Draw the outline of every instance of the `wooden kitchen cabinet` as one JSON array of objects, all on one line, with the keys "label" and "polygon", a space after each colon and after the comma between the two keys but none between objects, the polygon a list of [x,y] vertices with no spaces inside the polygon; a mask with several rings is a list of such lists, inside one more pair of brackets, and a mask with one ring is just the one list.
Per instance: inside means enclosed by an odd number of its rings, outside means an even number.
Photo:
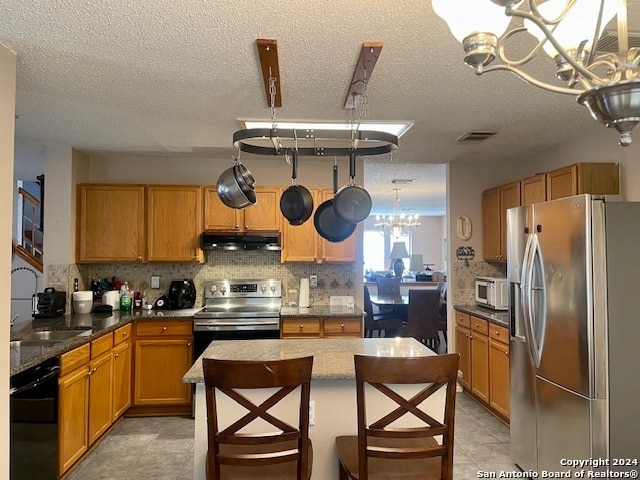
[{"label": "wooden kitchen cabinet", "polygon": [[164,320],[137,320],[135,326],[134,376],[133,413],[144,414],[144,408],[134,407],[153,407],[146,410],[156,414],[179,413],[187,413],[191,411],[192,395],[192,385],[182,383],[182,378],[193,363],[193,320],[168,319]]},{"label": "wooden kitchen cabinet", "polygon": [[144,260],[146,255],[145,210],[144,185],[114,185],[80,184],[77,191],[77,210],[76,255],[78,263],[105,262],[139,262]]},{"label": "wooden kitchen cabinet", "polygon": [[131,339],[132,325],[128,324],[114,331],[114,346],[112,351],[113,357],[113,376],[112,403],[113,421],[117,420],[128,409],[131,404],[132,390],[132,352]]},{"label": "wooden kitchen cabinet", "polygon": [[[330,263],[354,262],[356,260],[358,229],[352,235],[342,242],[329,242],[317,233],[314,223],[314,215],[303,224],[298,226],[291,226],[287,221],[283,221],[283,233],[281,257],[281,262]],[[325,201],[333,198],[333,189],[310,188],[314,204],[314,214],[319,205]]]},{"label": "wooden kitchen cabinet", "polygon": [[256,204],[242,209],[236,209],[226,206],[219,198],[216,187],[204,187],[204,230],[234,231],[281,231],[283,218],[280,209],[280,199],[282,191],[281,187],[256,187]]},{"label": "wooden kitchen cabinet", "polygon": [[111,346],[109,350],[90,361],[89,366],[90,371],[89,384],[89,420],[88,427],[89,445],[91,445],[107,431],[113,422],[112,407],[112,361]]},{"label": "wooden kitchen cabinet", "polygon": [[470,318],[469,314],[456,311],[455,343],[457,352],[460,356],[459,363],[459,372],[458,381],[460,385],[469,390],[471,389],[471,343],[470,322]]},{"label": "wooden kitchen cabinet", "polygon": [[363,335],[363,317],[286,317],[282,318],[281,333],[281,338],[361,338]]},{"label": "wooden kitchen cabinet", "polygon": [[490,371],[489,375],[490,379],[490,407],[504,417],[509,419],[509,406],[510,402],[509,391],[510,380],[509,371],[509,333],[508,329],[500,326],[491,324],[489,327],[489,367]]},{"label": "wooden kitchen cabinet", "polygon": [[470,316],[471,328],[471,391],[480,399],[489,405],[489,352],[488,329],[488,321],[474,316]]},{"label": "wooden kitchen cabinet", "polygon": [[525,206],[546,201],[546,174],[539,174],[521,181],[521,205]]},{"label": "wooden kitchen cabinet", "polygon": [[584,193],[597,194],[619,194],[619,165],[615,163],[578,163],[550,171],[546,173],[547,200],[552,200],[560,198]]},{"label": "wooden kitchen cabinet", "polygon": [[520,182],[518,181],[483,191],[482,204],[483,226],[483,258],[489,262],[506,262],[506,211],[510,208],[520,206]]},{"label": "wooden kitchen cabinet", "polygon": [[200,237],[203,227],[202,190],[201,186],[168,185],[153,185],[147,187],[147,235],[148,250],[147,257],[148,261],[169,262],[204,262],[204,257],[200,245]]}]

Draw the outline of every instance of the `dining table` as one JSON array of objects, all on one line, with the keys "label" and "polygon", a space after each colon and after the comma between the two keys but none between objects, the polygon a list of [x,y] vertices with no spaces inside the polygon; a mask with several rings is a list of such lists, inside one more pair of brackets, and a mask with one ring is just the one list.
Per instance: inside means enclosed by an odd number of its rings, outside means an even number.
[{"label": "dining table", "polygon": [[407,314],[409,303],[409,294],[401,295],[385,295],[371,294],[370,297],[372,305],[376,305],[382,312],[386,309],[391,309],[392,313],[404,321],[407,319]]}]

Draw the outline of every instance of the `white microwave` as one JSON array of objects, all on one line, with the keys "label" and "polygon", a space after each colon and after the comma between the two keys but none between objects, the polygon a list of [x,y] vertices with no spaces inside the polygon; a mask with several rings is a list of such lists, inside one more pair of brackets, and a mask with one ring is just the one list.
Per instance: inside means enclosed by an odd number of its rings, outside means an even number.
[{"label": "white microwave", "polygon": [[481,277],[477,277],[475,280],[475,300],[477,304],[486,307],[496,310],[508,310],[508,300],[509,292],[508,283],[505,278]]}]

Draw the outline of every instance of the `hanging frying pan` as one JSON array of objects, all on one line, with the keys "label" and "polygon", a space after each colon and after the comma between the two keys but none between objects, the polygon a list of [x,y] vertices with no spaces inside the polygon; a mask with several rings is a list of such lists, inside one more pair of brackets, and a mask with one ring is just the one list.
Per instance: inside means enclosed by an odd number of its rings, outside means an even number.
[{"label": "hanging frying pan", "polygon": [[355,149],[350,149],[349,156],[350,179],[349,184],[340,189],[334,196],[333,207],[337,216],[345,222],[354,223],[358,223],[363,221],[369,216],[372,206],[372,201],[370,195],[364,188],[355,184],[355,171],[356,153]]},{"label": "hanging frying pan", "polygon": [[[334,204],[335,200],[331,199],[324,202],[318,206],[314,215],[314,223],[317,233],[327,240],[335,243],[343,241],[349,237],[355,231],[357,224],[346,222],[335,215]],[[337,187],[338,167],[334,163],[333,172],[333,189],[335,194]]]},{"label": "hanging frying pan", "polygon": [[298,152],[294,149],[292,157],[292,184],[288,189],[283,192],[280,202],[280,209],[284,217],[288,220],[291,225],[301,225],[309,219],[313,211],[313,198],[308,189],[300,185],[296,185]]}]

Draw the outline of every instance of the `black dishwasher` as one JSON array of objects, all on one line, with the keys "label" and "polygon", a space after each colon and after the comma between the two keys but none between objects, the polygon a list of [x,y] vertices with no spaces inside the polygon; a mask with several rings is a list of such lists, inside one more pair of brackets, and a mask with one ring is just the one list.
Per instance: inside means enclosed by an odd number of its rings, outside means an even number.
[{"label": "black dishwasher", "polygon": [[54,358],[11,377],[10,398],[10,480],[54,480],[58,478],[58,380],[59,364],[58,359]]}]

